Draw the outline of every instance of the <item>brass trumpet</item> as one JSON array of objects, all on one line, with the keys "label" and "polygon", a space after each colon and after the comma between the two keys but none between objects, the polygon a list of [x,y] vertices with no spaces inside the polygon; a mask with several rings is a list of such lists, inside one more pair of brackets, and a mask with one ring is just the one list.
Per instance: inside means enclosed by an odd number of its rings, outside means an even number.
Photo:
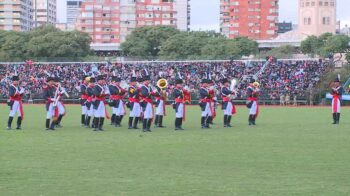
[{"label": "brass trumpet", "polygon": [[166,88],[167,88],[168,84],[168,81],[167,80],[162,78],[163,79],[159,79],[157,82],[157,87],[158,87],[163,90]]}]

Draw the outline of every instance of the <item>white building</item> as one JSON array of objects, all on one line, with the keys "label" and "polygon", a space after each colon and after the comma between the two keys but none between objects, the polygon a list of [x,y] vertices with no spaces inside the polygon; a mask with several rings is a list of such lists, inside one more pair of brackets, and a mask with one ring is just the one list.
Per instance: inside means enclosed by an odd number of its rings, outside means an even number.
[{"label": "white building", "polygon": [[313,35],[318,36],[325,33],[331,33],[336,34],[336,0],[299,0],[299,14],[298,29],[300,34],[308,36]]},{"label": "white building", "polygon": [[177,12],[176,16],[177,20],[177,28],[182,31],[189,31],[190,19],[190,0],[176,0],[175,3],[175,11]]},{"label": "white building", "polygon": [[83,0],[67,0],[66,8],[67,8],[67,27],[70,28],[74,28],[74,26],[76,22],[78,15],[79,17],[80,10],[82,3]]},{"label": "white building", "polygon": [[19,1],[9,0],[1,0],[0,3],[0,30],[26,31],[28,31],[32,29],[33,21],[32,8],[33,10],[32,0],[23,0]]},{"label": "white building", "polygon": [[53,24],[53,26],[56,22],[56,15],[57,9],[56,4],[56,0],[33,0],[34,14],[33,12],[34,22],[34,26],[37,27],[44,25],[51,24]]}]

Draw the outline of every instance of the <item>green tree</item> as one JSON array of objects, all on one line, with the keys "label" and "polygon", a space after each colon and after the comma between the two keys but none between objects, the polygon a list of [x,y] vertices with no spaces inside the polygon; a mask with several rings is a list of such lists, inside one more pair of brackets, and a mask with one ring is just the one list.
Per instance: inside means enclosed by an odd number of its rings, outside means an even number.
[{"label": "green tree", "polygon": [[126,40],[121,45],[122,50],[126,55],[145,58],[150,56],[154,57],[158,56],[158,54],[161,49],[162,43],[166,41],[170,37],[180,33],[180,31],[172,27],[164,26],[158,26],[154,27],[143,27],[135,29],[131,34],[127,36]]},{"label": "green tree", "polygon": [[345,52],[347,49],[349,45],[350,38],[346,35],[335,35],[328,37],[328,38],[325,42],[324,46],[320,49],[320,55],[324,57],[332,56],[337,53],[341,54]]},{"label": "green tree", "polygon": [[294,56],[292,55],[296,53],[296,48],[294,46],[288,45],[283,45],[285,46],[281,46],[268,51],[264,51],[260,52],[259,56],[262,58],[264,58],[268,56],[273,56],[280,59],[283,58],[291,58]]},{"label": "green tree", "polygon": [[300,48],[302,52],[302,53],[307,54],[311,54],[309,55],[313,56],[319,53],[319,49],[322,45],[319,40],[317,36],[309,36],[309,37],[305,39],[305,40],[301,42],[301,46]]},{"label": "green tree", "polygon": [[258,43],[256,41],[248,39],[247,37],[238,37],[234,39],[235,44],[241,51],[240,56],[248,56],[252,54],[255,54],[258,50]]}]

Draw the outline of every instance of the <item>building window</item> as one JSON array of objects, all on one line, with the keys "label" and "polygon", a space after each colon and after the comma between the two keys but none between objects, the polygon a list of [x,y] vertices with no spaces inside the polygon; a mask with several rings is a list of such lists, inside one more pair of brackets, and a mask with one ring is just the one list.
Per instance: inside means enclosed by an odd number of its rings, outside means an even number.
[{"label": "building window", "polygon": [[309,16],[308,18],[304,18],[304,25],[311,25],[311,19]]},{"label": "building window", "polygon": [[325,25],[330,25],[330,17],[323,17],[322,20],[322,24]]}]

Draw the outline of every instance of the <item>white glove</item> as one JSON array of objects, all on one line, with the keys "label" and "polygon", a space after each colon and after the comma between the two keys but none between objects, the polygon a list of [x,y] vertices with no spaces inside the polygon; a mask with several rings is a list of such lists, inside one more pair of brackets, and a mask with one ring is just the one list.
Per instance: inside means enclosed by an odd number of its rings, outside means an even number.
[{"label": "white glove", "polygon": [[23,94],[25,90],[22,88],[19,93],[22,94]]},{"label": "white glove", "polygon": [[50,98],[50,101],[54,102],[56,100],[54,98]]}]

